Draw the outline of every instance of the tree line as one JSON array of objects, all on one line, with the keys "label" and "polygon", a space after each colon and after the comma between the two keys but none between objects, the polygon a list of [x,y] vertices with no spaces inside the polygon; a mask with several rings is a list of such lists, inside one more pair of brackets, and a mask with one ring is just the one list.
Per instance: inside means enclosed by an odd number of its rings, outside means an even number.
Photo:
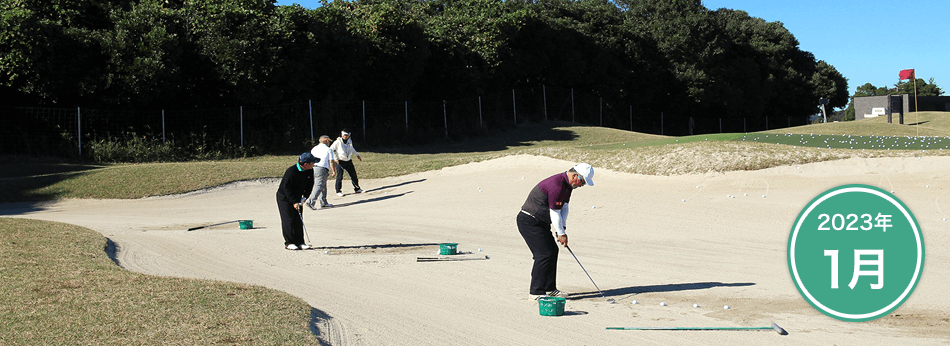
[{"label": "tree line", "polygon": [[6,106],[83,107],[106,109],[189,109],[300,102],[413,101],[424,102],[459,99],[541,85],[591,92],[615,103],[635,105],[635,116],[664,112],[703,119],[803,116],[817,113],[819,98],[829,98],[831,107],[844,107],[849,101],[847,81],[832,65],[799,48],[798,40],[779,22],[768,22],[738,10],[705,8],[700,0],[507,0],[373,0],[324,2],[318,9],[275,5],[275,0],[1,0],[0,9],[0,98]]}]

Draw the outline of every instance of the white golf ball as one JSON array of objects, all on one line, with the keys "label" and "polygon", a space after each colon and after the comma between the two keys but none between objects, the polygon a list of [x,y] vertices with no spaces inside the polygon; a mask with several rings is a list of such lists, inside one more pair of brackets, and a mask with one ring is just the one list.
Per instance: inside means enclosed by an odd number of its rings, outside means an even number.
[{"label": "white golf ball", "polygon": [[662,302],[658,305],[662,306],[666,306],[665,302]]},{"label": "white golf ball", "polygon": [[632,300],[632,304],[638,304],[638,301],[636,300]]},{"label": "white golf ball", "polygon": [[478,251],[480,252],[483,250],[480,248],[478,248]]},{"label": "white golf ball", "polygon": [[682,199],[682,202],[686,202],[686,199]]},{"label": "white golf ball", "polygon": [[592,206],[592,209],[596,208],[594,207],[596,206]]},{"label": "white golf ball", "polygon": [[698,308],[700,306],[697,304],[693,304],[694,309],[695,308]]},{"label": "white golf ball", "polygon": [[762,195],[763,198],[766,198],[766,195]]},{"label": "white golf ball", "polygon": [[328,251],[325,251],[325,254],[328,254]]},{"label": "white golf ball", "polygon": [[722,308],[726,309],[730,309],[731,308],[727,305],[726,305]]}]

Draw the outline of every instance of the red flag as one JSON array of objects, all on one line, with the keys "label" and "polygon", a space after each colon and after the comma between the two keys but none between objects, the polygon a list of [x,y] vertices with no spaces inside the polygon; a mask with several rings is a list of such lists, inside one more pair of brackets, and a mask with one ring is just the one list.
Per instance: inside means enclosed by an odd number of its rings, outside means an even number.
[{"label": "red flag", "polygon": [[908,69],[904,70],[901,70],[899,74],[900,80],[913,79],[915,78],[915,70],[913,69]]}]

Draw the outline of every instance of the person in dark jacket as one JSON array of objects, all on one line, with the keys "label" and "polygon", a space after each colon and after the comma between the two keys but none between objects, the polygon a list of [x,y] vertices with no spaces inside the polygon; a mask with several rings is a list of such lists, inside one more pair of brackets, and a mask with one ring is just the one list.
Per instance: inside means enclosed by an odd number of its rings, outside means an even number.
[{"label": "person in dark jacket", "polygon": [[311,192],[314,182],[313,166],[320,160],[307,151],[300,155],[297,163],[286,170],[282,178],[276,195],[282,226],[285,247],[289,250],[305,250],[311,248],[304,241],[302,213],[300,214],[302,205]]},{"label": "person in dark jacket", "polygon": [[[557,243],[568,247],[568,240],[566,232],[566,221],[569,209],[569,204],[573,190],[583,186],[593,186],[593,169],[589,164],[579,163],[566,172],[559,173],[543,180],[532,188],[516,219],[518,229],[533,255],[534,264],[532,268],[529,290],[529,297],[535,300],[545,296],[565,297],[569,295],[557,289],[556,282],[558,250]],[[552,228],[557,235],[555,239],[551,232]]]}]

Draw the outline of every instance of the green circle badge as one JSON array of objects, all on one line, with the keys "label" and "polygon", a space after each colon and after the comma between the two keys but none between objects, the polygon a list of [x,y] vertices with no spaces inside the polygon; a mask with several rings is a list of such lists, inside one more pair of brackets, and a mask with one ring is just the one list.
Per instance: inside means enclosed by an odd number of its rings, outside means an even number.
[{"label": "green circle badge", "polygon": [[924,263],[924,243],[920,228],[910,210],[893,195],[873,186],[861,185],[843,185],[824,192],[810,202],[800,213],[791,231],[788,242],[787,257],[790,275],[801,295],[817,310],[831,317],[845,321],[868,321],[884,316],[897,308],[910,296],[920,279]]}]

